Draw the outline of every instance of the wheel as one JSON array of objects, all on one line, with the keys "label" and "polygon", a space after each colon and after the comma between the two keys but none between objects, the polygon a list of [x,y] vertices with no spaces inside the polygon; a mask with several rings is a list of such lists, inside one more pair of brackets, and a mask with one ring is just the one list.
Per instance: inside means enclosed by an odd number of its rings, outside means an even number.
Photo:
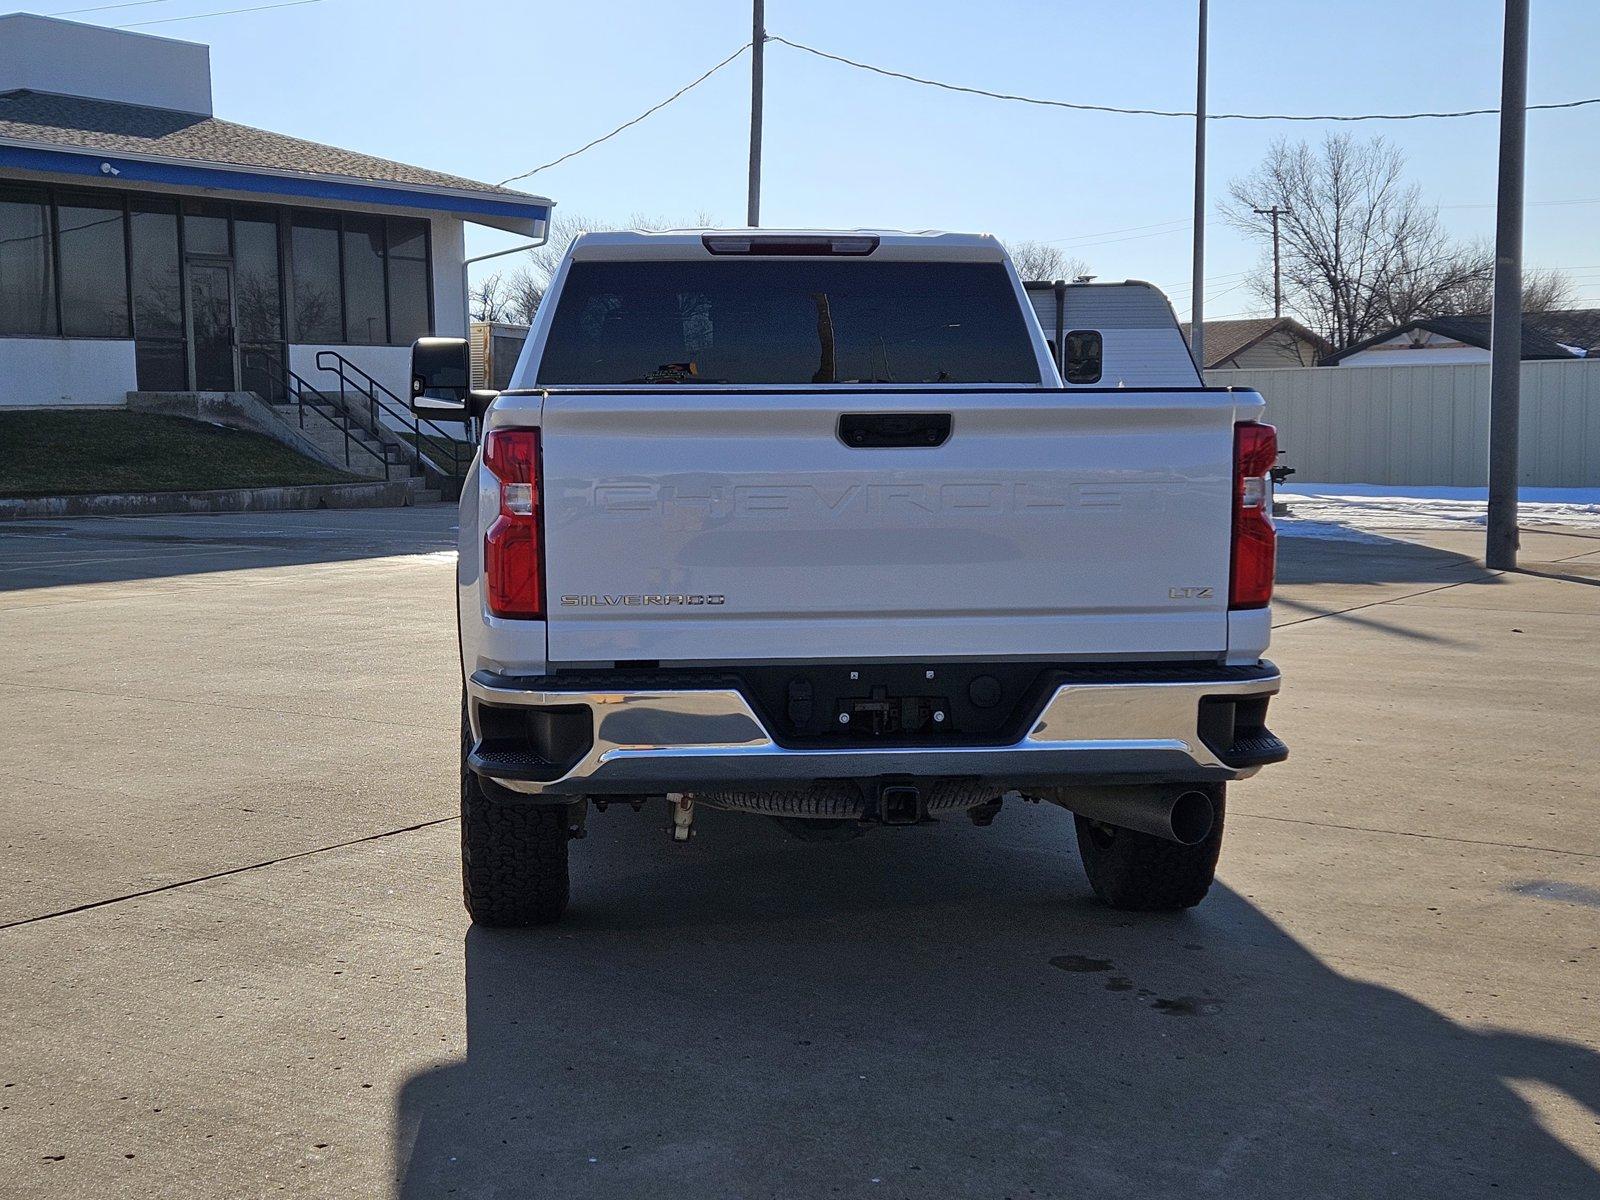
[{"label": "wheel", "polygon": [[473,742],[463,696],[461,762],[461,838],[463,894],[466,909],[475,923],[493,927],[521,927],[546,924],[559,920],[567,908],[569,896],[568,842],[570,838],[569,805],[503,800],[486,791],[481,780],[465,764]]},{"label": "wheel", "polygon": [[1077,841],[1085,872],[1096,896],[1113,908],[1134,911],[1175,911],[1195,906],[1204,898],[1213,881],[1223,834],[1226,787],[1220,784],[1210,788],[1215,812],[1212,829],[1203,841],[1188,846],[1128,829],[1093,821],[1075,814]]}]

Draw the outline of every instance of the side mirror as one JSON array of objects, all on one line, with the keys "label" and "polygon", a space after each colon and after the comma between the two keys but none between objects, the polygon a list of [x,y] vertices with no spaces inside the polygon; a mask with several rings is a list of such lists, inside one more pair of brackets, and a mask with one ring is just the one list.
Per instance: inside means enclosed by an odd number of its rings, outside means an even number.
[{"label": "side mirror", "polygon": [[467,421],[482,414],[497,393],[472,391],[469,343],[460,338],[426,337],[414,341],[412,349],[410,407],[416,415],[437,421]]}]

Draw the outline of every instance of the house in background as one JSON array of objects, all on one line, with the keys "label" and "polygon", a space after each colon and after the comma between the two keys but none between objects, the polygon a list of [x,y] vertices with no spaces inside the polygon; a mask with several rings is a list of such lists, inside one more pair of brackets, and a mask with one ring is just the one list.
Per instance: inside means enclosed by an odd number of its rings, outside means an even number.
[{"label": "house in background", "polygon": [[[1322,339],[1291,317],[1206,321],[1204,327],[1205,370],[1307,367],[1317,365],[1331,348]],[[1181,327],[1185,342],[1190,341],[1190,323],[1183,323]]]},{"label": "house in background", "polygon": [[[1488,314],[1468,314],[1419,319],[1391,329],[1329,356],[1324,364],[1351,367],[1417,365],[1487,364],[1490,360],[1491,319]],[[1600,356],[1600,309],[1577,309],[1524,314],[1522,322],[1522,359],[1527,360],[1559,360]]]},{"label": "house in background", "polygon": [[551,201],[505,188],[229,122],[213,116],[208,46],[25,14],[0,16],[0,406],[120,406],[130,391],[256,391],[270,401],[283,393],[283,367],[321,386],[316,352],[332,348],[403,398],[406,393],[410,342],[425,333],[467,335],[463,223],[471,222],[537,238],[547,230]]}]

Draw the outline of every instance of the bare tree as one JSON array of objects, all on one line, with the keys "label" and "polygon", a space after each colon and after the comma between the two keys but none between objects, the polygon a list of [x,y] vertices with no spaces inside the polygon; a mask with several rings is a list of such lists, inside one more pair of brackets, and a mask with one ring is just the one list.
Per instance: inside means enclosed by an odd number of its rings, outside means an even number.
[{"label": "bare tree", "polygon": [[[1395,325],[1425,316],[1487,311],[1493,276],[1493,253],[1482,243],[1462,244],[1451,238],[1440,224],[1436,209],[1424,204],[1418,186],[1404,182],[1405,155],[1382,137],[1361,141],[1347,133],[1327,135],[1319,146],[1280,139],[1273,143],[1264,162],[1249,175],[1233,181],[1221,212],[1231,225],[1263,243],[1264,258],[1248,285],[1265,304],[1272,300],[1271,230],[1253,210],[1275,206],[1288,211],[1281,217],[1281,274],[1285,306],[1340,350]],[[1526,282],[1530,309],[1552,306],[1571,294],[1570,283],[1555,273],[1534,273]]]},{"label": "bare tree", "polygon": [[1089,264],[1081,258],[1070,255],[1057,246],[1031,239],[1008,243],[1007,249],[1018,273],[1025,280],[1072,280],[1090,274]]},{"label": "bare tree", "polygon": [[472,317],[473,321],[500,322],[508,320],[508,290],[501,273],[497,272],[485,277],[476,287],[471,289],[469,295]]},{"label": "bare tree", "polygon": [[688,221],[676,221],[635,212],[625,223],[558,211],[551,223],[546,244],[517,257],[518,265],[501,284],[505,297],[505,316],[498,318],[526,324],[531,322],[541,299],[574,238],[580,233],[619,229],[660,230],[675,228],[710,228],[717,222],[703,210]]},{"label": "bare tree", "polygon": [[[1393,305],[1396,324],[1427,316],[1488,313],[1492,307],[1494,264],[1492,244],[1484,240],[1462,248],[1458,254],[1458,261],[1447,270],[1424,273],[1415,284],[1397,287]],[[1523,275],[1522,308],[1527,313],[1546,312],[1572,306],[1575,300],[1575,291],[1571,278],[1560,271],[1530,270]]]}]

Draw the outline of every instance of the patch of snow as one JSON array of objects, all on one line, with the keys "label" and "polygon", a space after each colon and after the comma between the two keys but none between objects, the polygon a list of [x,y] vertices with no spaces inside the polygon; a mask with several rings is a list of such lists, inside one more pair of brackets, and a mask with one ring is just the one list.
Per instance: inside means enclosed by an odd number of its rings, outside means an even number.
[{"label": "patch of snow", "polygon": [[1393,540],[1349,526],[1330,521],[1308,520],[1293,516],[1280,516],[1275,519],[1276,531],[1281,538],[1300,538],[1372,544],[1392,544]]},{"label": "patch of snow", "polygon": [[[1462,487],[1406,487],[1360,484],[1301,484],[1288,484],[1276,489],[1277,498],[1288,506],[1289,516],[1278,519],[1280,532],[1292,537],[1289,526],[1328,524],[1351,530],[1450,529],[1474,529],[1486,526],[1487,489]],[[1600,528],[1600,488],[1522,488],[1519,498],[1520,524],[1581,528]],[[1299,536],[1327,536],[1307,532]]]}]

